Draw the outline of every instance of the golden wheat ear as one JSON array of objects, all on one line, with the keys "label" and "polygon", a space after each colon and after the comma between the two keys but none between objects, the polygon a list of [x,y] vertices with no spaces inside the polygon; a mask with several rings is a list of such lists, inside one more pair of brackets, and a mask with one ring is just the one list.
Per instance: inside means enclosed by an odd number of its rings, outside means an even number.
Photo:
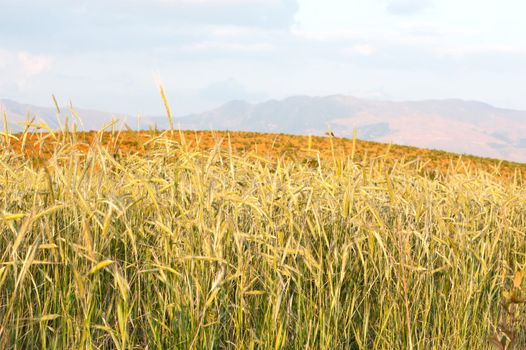
[{"label": "golden wheat ear", "polygon": [[173,123],[173,119],[171,111],[165,92],[163,85],[160,82],[159,87],[160,95],[164,105],[166,112],[169,124],[170,132],[172,136],[173,134],[174,127]]}]

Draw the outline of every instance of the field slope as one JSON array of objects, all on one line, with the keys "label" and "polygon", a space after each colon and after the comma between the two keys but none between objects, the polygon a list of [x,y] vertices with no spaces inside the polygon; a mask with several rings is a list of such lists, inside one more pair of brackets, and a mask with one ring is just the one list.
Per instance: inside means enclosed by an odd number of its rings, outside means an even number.
[{"label": "field slope", "polygon": [[[178,143],[184,141],[187,150],[208,152],[216,148],[241,156],[252,158],[264,158],[270,161],[279,160],[305,163],[322,162],[345,161],[350,158],[357,163],[375,161],[381,161],[394,167],[399,163],[416,163],[420,170],[425,172],[445,175],[449,172],[471,174],[487,172],[501,179],[524,179],[526,175],[526,164],[468,155],[463,155],[436,150],[431,150],[413,147],[344,138],[246,132],[194,131],[189,130],[162,134],[162,138],[167,138]],[[68,140],[68,145],[84,152],[97,143],[105,147],[113,156],[126,157],[133,154],[138,155],[146,155],[153,144],[161,134],[157,131],[139,132],[114,130],[105,132],[72,132],[56,135],[34,133],[18,134],[7,143],[16,154],[23,153],[35,163],[43,163],[53,155],[64,144],[56,139]]]}]

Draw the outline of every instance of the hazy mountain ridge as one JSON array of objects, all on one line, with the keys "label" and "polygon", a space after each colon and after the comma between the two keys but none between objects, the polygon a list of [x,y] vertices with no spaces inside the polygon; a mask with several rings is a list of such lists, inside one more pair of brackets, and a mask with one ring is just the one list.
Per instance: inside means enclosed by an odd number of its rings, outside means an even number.
[{"label": "hazy mountain ridge", "polygon": [[[93,130],[99,130],[110,123],[113,119],[126,123],[130,128],[137,129],[138,118],[121,113],[116,113],[80,108],[65,106],[60,106],[60,114],[58,114],[55,106],[49,107],[44,107],[21,103],[8,99],[0,99],[0,114],[5,110],[9,127],[12,132],[17,132],[22,131],[27,120],[35,117],[35,124],[42,120],[51,128],[56,129],[60,128],[59,121],[63,125],[67,117],[70,129],[75,122],[77,125],[77,129],[86,131]],[[154,125],[156,118],[141,117],[141,122],[145,125]]]},{"label": "hazy mountain ridge", "polygon": [[[322,97],[294,96],[281,100],[272,100],[255,104],[242,101],[232,101],[210,111],[175,118],[174,125],[183,129],[209,130],[207,129],[322,135],[330,128],[338,137],[351,137],[355,128],[359,138],[369,140],[463,153],[522,162],[526,162],[526,111],[498,108],[482,102],[455,99],[396,102],[392,101],[370,100],[341,95],[333,95]],[[21,104],[8,100],[0,100],[0,107],[6,110],[9,126],[13,131],[21,130],[21,124],[26,118],[27,112],[40,118],[54,128],[58,127],[56,109]],[[80,109],[75,109],[83,122],[82,130],[98,130],[114,117],[124,121],[132,128],[137,129],[138,118],[111,113]],[[140,122],[142,129],[154,125],[161,129],[169,128],[168,118],[164,117],[143,117]],[[64,107],[61,114],[61,120],[71,113]]]},{"label": "hazy mountain ridge", "polygon": [[233,130],[322,135],[330,128],[338,137],[351,137],[355,128],[359,138],[369,140],[415,146],[510,160],[522,162],[526,162],[526,111],[521,111],[499,108],[481,102],[456,99],[397,102],[360,99],[341,95],[322,97],[295,96],[281,100],[273,100],[257,104],[236,101],[225,104],[214,110],[177,119],[177,123],[183,128]]}]

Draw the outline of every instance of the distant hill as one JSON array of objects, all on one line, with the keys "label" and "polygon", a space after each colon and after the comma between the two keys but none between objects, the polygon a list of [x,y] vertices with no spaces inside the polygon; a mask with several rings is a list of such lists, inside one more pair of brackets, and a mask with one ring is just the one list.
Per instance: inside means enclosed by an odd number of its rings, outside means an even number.
[{"label": "distant hill", "polygon": [[176,124],[186,129],[211,129],[322,135],[330,128],[338,137],[352,137],[353,129],[357,129],[357,135],[360,139],[414,146],[422,148],[437,149],[458,153],[463,153],[522,162],[526,162],[526,111],[518,111],[493,107],[485,103],[453,99],[400,102],[368,100],[339,95],[323,97],[296,96],[281,100],[273,100],[257,104],[251,104],[241,101],[233,101],[213,110],[176,119]]},{"label": "distant hill", "polygon": [[[229,102],[213,110],[181,117],[175,119],[174,125],[183,129],[249,131],[272,133],[284,133],[300,135],[323,135],[329,128],[339,137],[351,137],[355,128],[359,139],[391,143],[509,160],[526,163],[526,112],[499,108],[480,102],[453,99],[398,102],[361,99],[349,96],[334,95],[322,97],[297,96],[255,104],[239,101]],[[45,120],[51,127],[57,127],[56,108],[46,108],[20,104],[7,100],[0,100],[0,104],[7,113],[10,126],[14,131],[20,129],[19,123],[24,120],[27,112]],[[125,120],[131,128],[136,128],[138,120],[134,117],[97,111],[79,109],[77,111],[83,120],[84,130],[97,130],[114,117]],[[142,118],[141,125],[145,128],[154,124],[160,129],[168,128],[168,120],[164,117]],[[63,108],[62,119],[68,114],[68,108]]]},{"label": "distant hill", "polygon": [[[7,99],[0,99],[0,114],[5,110],[9,127],[13,132],[22,131],[28,116],[31,118],[36,117],[35,122],[42,120],[53,129],[59,129],[59,120],[63,124],[67,116],[70,129],[74,122],[77,124],[77,129],[86,131],[93,130],[99,130],[110,122],[114,118],[119,121],[122,121],[128,124],[130,128],[137,128],[137,117],[133,117],[120,113],[114,113],[74,107],[74,114],[69,106],[60,106],[61,113],[58,117],[56,107],[43,107],[19,103],[15,101]],[[154,125],[156,119],[146,118],[140,118],[145,126],[150,125]]]}]

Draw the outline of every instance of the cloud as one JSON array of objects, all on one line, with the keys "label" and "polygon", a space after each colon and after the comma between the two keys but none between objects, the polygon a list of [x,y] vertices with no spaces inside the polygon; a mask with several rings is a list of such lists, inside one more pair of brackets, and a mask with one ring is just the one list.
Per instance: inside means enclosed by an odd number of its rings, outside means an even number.
[{"label": "cloud", "polygon": [[238,43],[228,42],[210,41],[206,41],[185,46],[181,48],[182,51],[189,52],[202,52],[219,51],[223,52],[226,51],[251,53],[266,52],[271,51],[275,48],[272,44],[268,43]]},{"label": "cloud", "polygon": [[[251,27],[278,28],[288,28],[293,24],[295,15],[299,8],[298,0],[162,0],[157,3],[164,5],[166,13],[170,16],[165,18],[173,23],[178,22],[223,25],[239,25]],[[148,2],[146,7],[142,10],[149,11],[152,2]],[[154,5],[153,10],[157,12],[158,8]]]},{"label": "cloud", "polygon": [[283,1],[277,0],[157,0],[160,2],[168,5],[185,4],[191,4],[214,5],[235,5],[251,3],[249,4],[275,3],[279,3]]},{"label": "cloud", "polygon": [[51,52],[57,54],[72,54],[111,51],[115,52],[146,51],[168,46],[173,47],[180,47],[208,41],[215,35],[226,37],[243,34],[248,41],[253,39],[247,36],[254,34],[262,36],[261,32],[270,31],[288,32],[294,21],[298,8],[298,0],[160,0],[116,0],[108,1],[96,0],[74,3],[57,0],[42,2],[19,0],[16,6],[2,6],[2,21],[0,21],[0,47],[21,51],[30,49]]},{"label": "cloud", "polygon": [[386,8],[389,13],[397,15],[409,15],[417,13],[422,11],[433,6],[433,0],[390,0]]},{"label": "cloud", "polygon": [[441,56],[456,58],[465,58],[469,56],[482,55],[509,55],[526,56],[526,48],[524,47],[513,46],[497,45],[479,45],[473,46],[457,46],[439,47],[435,49],[436,53]]},{"label": "cloud", "polygon": [[369,56],[373,55],[376,51],[376,49],[372,46],[368,44],[357,44],[350,48],[347,52],[353,54],[357,54],[365,56]]},{"label": "cloud", "polygon": [[51,67],[52,60],[49,56],[41,55],[33,55],[27,52],[19,52],[16,57],[22,68],[24,75],[28,76],[32,76],[37,75],[47,70]]},{"label": "cloud", "polygon": [[3,84],[0,84],[0,88],[3,87],[16,88],[20,90],[24,89],[31,79],[51,69],[53,62],[53,58],[48,55],[33,54],[25,51],[20,51],[16,52],[4,50],[0,50],[0,74],[2,77]]},{"label": "cloud", "polygon": [[300,39],[312,41],[325,42],[335,42],[349,40],[354,40],[363,37],[363,33],[356,31],[347,30],[329,31],[307,31],[296,28],[294,28],[290,31],[292,35]]},{"label": "cloud", "polygon": [[229,101],[243,99],[243,100],[254,101],[264,100],[267,96],[265,94],[251,91],[246,87],[233,78],[231,78],[224,80],[215,82],[200,90],[200,96],[213,103],[224,103]]}]

